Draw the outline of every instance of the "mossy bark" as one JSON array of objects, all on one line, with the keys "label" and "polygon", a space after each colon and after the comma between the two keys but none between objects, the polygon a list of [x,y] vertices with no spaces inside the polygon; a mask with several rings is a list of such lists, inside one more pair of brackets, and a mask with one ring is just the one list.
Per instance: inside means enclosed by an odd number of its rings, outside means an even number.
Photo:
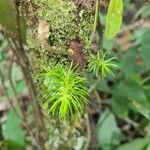
[{"label": "mossy bark", "polygon": [[[35,79],[41,71],[41,66],[44,66],[45,68],[49,67],[49,63],[54,62],[62,63],[68,65],[73,61],[75,65],[78,64],[79,73],[83,74],[84,70],[86,67],[86,63],[88,56],[91,51],[91,45],[93,29],[94,19],[94,14],[95,0],[32,0],[20,0],[20,4],[18,6],[18,11],[25,16],[28,28],[27,29],[27,44],[29,48],[27,55],[29,59],[31,67],[30,69],[33,74],[33,78]],[[55,120],[48,118],[49,121],[46,120],[46,127],[50,135],[51,135],[49,139],[47,139],[46,144],[47,150],[51,147],[51,149],[72,149],[79,146],[79,140],[83,142],[80,149],[84,149],[84,146],[87,141],[86,136],[86,127],[82,118],[80,121],[74,122],[72,126],[67,126],[69,125],[65,123],[61,124],[55,117]],[[36,86],[38,93],[43,90],[41,86]],[[61,139],[57,139],[59,136]],[[68,139],[67,144],[65,143]]]},{"label": "mossy bark", "polygon": [[[40,66],[48,67],[50,62],[55,61],[69,65],[73,61],[78,64],[79,70],[82,74],[86,65],[87,58],[91,50],[91,39],[93,31],[94,17],[94,9],[95,1],[93,0],[82,1],[60,0],[34,0],[30,1],[22,0],[21,5],[23,9],[26,16],[28,25],[27,40],[28,45],[30,49],[30,57],[31,63],[34,69],[34,76],[38,75],[41,70]],[[54,144],[56,139],[50,137],[52,143],[46,142],[47,147],[51,147],[53,149],[72,149],[80,143],[76,142],[80,140],[83,142],[80,149],[84,149],[87,141],[86,136],[87,132],[86,130],[86,126],[83,126],[82,118],[79,124],[74,124],[70,129],[68,125],[57,125],[62,127],[56,127],[55,123],[59,124],[57,121],[54,123],[51,123],[49,127],[50,134],[54,136],[51,137],[57,137],[55,132],[57,129],[59,134],[60,138],[61,143]],[[66,145],[65,138],[69,140]],[[78,125],[79,129],[76,129]]]},{"label": "mossy bark", "polygon": [[86,0],[86,2],[79,1],[59,0],[38,0],[26,1],[22,0],[21,4],[25,14],[27,18],[27,22],[29,27],[27,38],[29,48],[31,49],[32,57],[37,58],[42,60],[44,56],[44,58],[49,61],[50,56],[64,55],[68,56],[73,54],[74,49],[70,51],[70,48],[72,41],[75,41],[83,44],[82,51],[87,54],[88,54],[91,48],[91,36],[93,31],[94,15],[94,9],[93,11],[94,1],[92,0]]}]

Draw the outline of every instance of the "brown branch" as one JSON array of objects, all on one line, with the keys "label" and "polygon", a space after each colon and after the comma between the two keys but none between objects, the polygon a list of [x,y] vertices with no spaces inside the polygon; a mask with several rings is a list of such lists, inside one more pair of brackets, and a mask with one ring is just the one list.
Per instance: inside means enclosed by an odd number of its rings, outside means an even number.
[{"label": "brown branch", "polygon": [[84,147],[84,150],[88,150],[91,140],[91,130],[89,118],[89,114],[87,113],[86,112],[85,116],[87,128],[87,141]]},{"label": "brown branch", "polygon": [[[13,7],[15,8],[16,24],[16,32],[12,34],[13,33],[5,33],[7,37],[8,41],[9,41],[12,48],[13,53],[17,59],[17,61],[20,66],[22,71],[28,88],[29,94],[30,103],[32,103],[33,109],[33,113],[34,117],[33,118],[35,122],[34,126],[36,127],[37,131],[35,132],[36,134],[36,138],[38,142],[41,146],[42,149],[43,147],[43,142],[40,141],[43,141],[43,138],[41,138],[40,133],[43,129],[45,127],[44,125],[43,116],[39,103],[38,104],[37,100],[35,104],[35,100],[37,99],[36,94],[36,92],[34,84],[31,73],[29,66],[29,61],[25,53],[25,51],[23,47],[23,43],[21,35],[20,18],[19,9],[18,11],[18,6],[14,4]],[[42,146],[41,144],[42,142]]]}]

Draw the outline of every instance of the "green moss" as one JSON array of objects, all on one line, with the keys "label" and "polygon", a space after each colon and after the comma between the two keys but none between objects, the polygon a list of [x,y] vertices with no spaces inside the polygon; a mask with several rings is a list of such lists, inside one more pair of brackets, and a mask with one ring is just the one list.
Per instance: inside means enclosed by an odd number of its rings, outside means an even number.
[{"label": "green moss", "polygon": [[[44,62],[42,62],[43,66],[48,67],[49,65],[50,64],[46,62],[57,62],[65,64],[65,65],[70,63],[67,56],[66,57],[66,53],[69,47],[69,43],[74,39],[78,37],[82,40],[84,47],[85,54],[88,50],[89,50],[91,45],[90,41],[90,37],[93,31],[94,15],[93,9],[89,10],[89,8],[85,7],[80,7],[80,8],[71,0],[33,0],[34,8],[34,12],[29,10],[27,12],[32,13],[27,15],[29,16],[33,16],[33,17],[29,17],[28,20],[28,24],[30,25],[29,29],[27,33],[27,39],[28,45],[30,49],[30,58],[34,71],[34,76],[38,75],[40,71],[41,61],[44,60]],[[40,19],[35,22],[37,24],[32,26],[29,22],[34,22],[34,17],[35,16]],[[39,29],[40,27],[41,34],[39,34]],[[63,55],[61,54],[65,54],[65,56]],[[32,7],[31,5],[29,8]],[[50,54],[53,53],[52,55]]]},{"label": "green moss", "polygon": [[84,9],[80,9],[76,6],[74,2],[69,0],[62,0],[64,1],[58,0],[34,0],[35,5],[37,6],[37,10],[36,12],[39,18],[48,22],[49,28],[49,38],[48,38],[50,46],[56,49],[62,49],[67,50],[69,42],[77,37],[78,37],[83,40],[84,45],[85,49],[89,49],[90,47],[90,36],[92,33],[92,29],[94,20],[94,16],[92,11]]}]

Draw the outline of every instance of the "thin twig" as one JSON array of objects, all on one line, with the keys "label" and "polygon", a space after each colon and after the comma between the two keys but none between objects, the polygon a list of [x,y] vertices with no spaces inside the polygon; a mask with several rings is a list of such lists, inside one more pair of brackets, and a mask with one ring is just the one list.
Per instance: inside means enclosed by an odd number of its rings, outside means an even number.
[{"label": "thin twig", "polygon": [[143,19],[139,20],[135,22],[134,23],[127,26],[128,27],[123,27],[121,31],[120,29],[120,34],[121,34],[128,31],[135,29],[136,27],[143,26],[145,24],[149,24],[148,27],[150,25],[150,21],[147,21]]},{"label": "thin twig", "polygon": [[93,36],[96,31],[98,19],[99,9],[99,0],[96,0],[96,3],[95,8],[96,6],[95,11],[95,18],[94,23],[93,34]]},{"label": "thin twig", "polygon": [[85,116],[87,128],[87,141],[85,145],[83,150],[88,150],[91,140],[91,130],[89,118],[89,114],[87,113],[86,112]]},{"label": "thin twig", "polygon": [[141,83],[139,84],[143,85],[149,81],[150,81],[150,76],[149,76],[145,78],[141,81]]}]

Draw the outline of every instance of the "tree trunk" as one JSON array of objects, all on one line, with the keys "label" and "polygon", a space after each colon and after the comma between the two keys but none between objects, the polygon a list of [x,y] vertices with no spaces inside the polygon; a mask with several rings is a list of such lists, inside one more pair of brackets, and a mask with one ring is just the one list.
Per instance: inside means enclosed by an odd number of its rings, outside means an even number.
[{"label": "tree trunk", "polygon": [[[34,123],[30,127],[34,125],[37,129],[34,134],[35,140],[42,150],[45,149],[72,149],[78,144],[80,144],[76,142],[82,137],[83,144],[81,149],[84,149],[84,146],[87,141],[85,131],[87,127],[85,125],[85,118],[79,120],[81,121],[74,121],[72,125],[69,126],[61,122],[57,119],[52,119],[45,115],[45,110],[41,107],[42,103],[43,96],[41,91],[44,90],[42,86],[36,83],[39,75],[42,71],[43,68],[48,68],[51,62],[55,62],[65,64],[70,64],[73,60],[74,65],[78,64],[78,71],[81,75],[85,71],[88,56],[92,49],[92,43],[97,41],[92,37],[95,31],[94,32],[93,26],[95,18],[95,0],[27,0],[15,0],[12,4],[11,0],[10,0],[11,6],[13,10],[13,15],[15,23],[15,30],[8,30],[10,26],[7,28],[3,28],[3,30],[10,43],[12,47],[13,52],[21,68],[29,90],[30,100],[30,104],[33,104],[34,108]],[[26,40],[23,39],[25,29],[22,25],[21,20],[25,18],[27,26],[26,35]],[[60,138],[59,143],[57,143],[58,134]],[[26,43],[29,49],[25,48]],[[45,133],[45,128],[49,134]],[[72,137],[76,134],[79,134],[74,137]],[[87,145],[85,149],[89,148]],[[68,140],[66,145],[66,140]]]}]

